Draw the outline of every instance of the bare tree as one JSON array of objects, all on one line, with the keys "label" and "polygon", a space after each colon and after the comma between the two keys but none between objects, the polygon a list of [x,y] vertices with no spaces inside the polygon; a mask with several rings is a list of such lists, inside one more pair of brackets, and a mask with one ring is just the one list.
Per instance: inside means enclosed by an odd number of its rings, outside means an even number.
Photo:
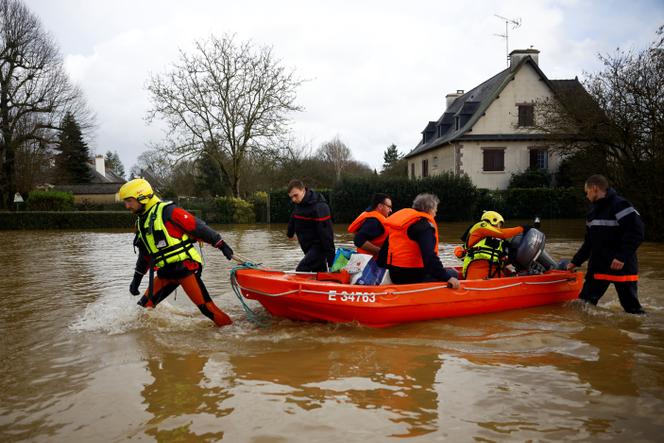
[{"label": "bare tree", "polygon": [[324,161],[329,162],[333,167],[335,172],[335,176],[337,183],[341,178],[342,173],[347,167],[352,159],[352,154],[350,149],[336,136],[335,138],[322,144],[318,151],[318,153]]},{"label": "bare tree", "polygon": [[160,192],[167,188],[170,181],[171,174],[173,173],[174,163],[162,150],[154,148],[141,153],[137,158],[137,162],[130,170],[130,178],[142,177],[149,181],[156,191]]},{"label": "bare tree", "polygon": [[62,65],[62,58],[56,45],[50,35],[44,31],[38,18],[19,0],[0,0],[0,207],[9,207],[11,198],[16,191],[16,153],[24,144],[36,141],[45,144],[52,143],[57,137],[57,129],[64,115],[68,111],[77,116],[80,122],[91,121],[79,90],[71,85]]},{"label": "bare tree", "polygon": [[664,153],[664,25],[658,30],[656,39],[645,49],[638,51],[620,49],[613,55],[599,56],[605,67],[599,72],[589,75],[584,83],[587,91],[578,85],[560,83],[557,93],[558,103],[543,103],[540,107],[541,127],[554,136],[565,153],[579,156],[589,169],[607,174],[611,180],[641,211],[649,238],[664,239]]},{"label": "bare tree", "polygon": [[233,195],[239,196],[242,167],[249,153],[263,151],[270,148],[279,149],[273,141],[286,132],[289,112],[302,110],[295,103],[296,89],[302,83],[274,57],[270,47],[255,48],[250,42],[236,43],[233,36],[211,37],[204,41],[196,41],[194,52],[190,54],[180,51],[180,59],[164,74],[151,76],[147,88],[152,96],[152,108],[148,113],[147,120],[151,122],[158,117],[166,121],[168,130],[168,136],[173,142],[166,148],[168,152],[179,158],[191,156],[196,157],[205,151],[211,159],[216,159],[222,172],[232,187]]}]

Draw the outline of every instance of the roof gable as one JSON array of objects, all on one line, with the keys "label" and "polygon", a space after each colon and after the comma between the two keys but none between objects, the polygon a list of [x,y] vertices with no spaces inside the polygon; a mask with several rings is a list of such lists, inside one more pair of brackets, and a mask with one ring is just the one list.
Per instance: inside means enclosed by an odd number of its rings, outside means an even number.
[{"label": "roof gable", "polygon": [[529,64],[555,94],[556,90],[553,85],[530,56],[526,56],[513,66],[505,69],[459,97],[447,108],[437,122],[441,132],[432,139],[423,138],[417,146],[404,157],[408,158],[452,142],[470,131],[474,125],[517,73],[524,65]]}]

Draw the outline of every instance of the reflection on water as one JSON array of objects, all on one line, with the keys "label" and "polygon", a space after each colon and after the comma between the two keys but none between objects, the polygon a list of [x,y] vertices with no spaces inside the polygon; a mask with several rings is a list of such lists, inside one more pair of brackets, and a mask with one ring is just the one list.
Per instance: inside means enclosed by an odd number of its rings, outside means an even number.
[{"label": "reflection on water", "polygon": [[[0,280],[0,345],[0,440],[5,441],[257,441],[264,442],[341,440],[375,442],[390,440],[515,441],[619,440],[658,441],[664,404],[664,255],[658,245],[646,244],[638,251],[641,264],[640,299],[650,314],[642,318],[624,314],[612,289],[595,308],[577,302],[479,316],[410,324],[376,331],[356,325],[308,324],[275,319],[267,329],[258,328],[247,320],[228,286],[229,264],[216,249],[204,247],[206,285],[216,302],[236,320],[232,326],[217,330],[181,293],[149,312],[138,307],[128,292],[134,261],[130,232],[52,232],[0,232],[5,249],[0,261],[9,272]],[[285,239],[284,226],[218,227],[239,254],[276,268],[292,269],[302,256],[296,244]],[[569,257],[577,250],[584,227],[580,221],[545,221],[549,250],[555,258]],[[441,255],[448,264],[456,263],[451,252],[466,224],[443,224]],[[337,226],[337,243],[350,245],[350,236]]]}]

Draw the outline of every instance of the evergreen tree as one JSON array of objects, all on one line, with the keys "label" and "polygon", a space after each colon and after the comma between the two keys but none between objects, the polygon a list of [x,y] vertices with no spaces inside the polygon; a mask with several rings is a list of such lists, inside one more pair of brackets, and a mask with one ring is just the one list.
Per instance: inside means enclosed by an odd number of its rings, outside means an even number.
[{"label": "evergreen tree", "polygon": [[108,168],[114,173],[120,177],[124,178],[125,172],[124,166],[121,161],[119,155],[117,151],[111,152],[110,150],[105,153],[105,163]]},{"label": "evergreen tree", "polygon": [[387,170],[392,168],[401,158],[401,155],[398,150],[396,144],[392,144],[384,151],[384,159],[383,170]]},{"label": "evergreen tree", "polygon": [[231,193],[232,189],[229,182],[225,180],[222,170],[218,162],[213,159],[207,152],[203,152],[196,162],[196,167],[197,173],[194,179],[197,189],[201,190],[201,194],[213,196],[225,196]]},{"label": "evergreen tree", "polygon": [[74,184],[87,183],[91,182],[92,176],[88,162],[90,155],[88,146],[84,141],[80,127],[71,113],[66,113],[63,119],[58,143],[56,148],[59,152],[56,156],[56,166],[58,173],[58,182],[62,184]]}]

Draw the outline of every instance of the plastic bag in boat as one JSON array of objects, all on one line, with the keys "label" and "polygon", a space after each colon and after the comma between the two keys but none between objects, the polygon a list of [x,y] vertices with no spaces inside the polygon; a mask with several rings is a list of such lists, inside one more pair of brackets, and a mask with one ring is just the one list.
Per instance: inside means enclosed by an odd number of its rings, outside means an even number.
[{"label": "plastic bag in boat", "polygon": [[330,272],[334,272],[338,271],[343,268],[347,265],[351,257],[355,254],[352,250],[345,248],[337,248],[335,256],[332,267],[330,268]]},{"label": "plastic bag in boat", "polygon": [[357,274],[359,278],[353,279],[356,281],[351,280],[351,284],[366,285],[378,285],[385,284],[384,281],[386,277],[389,281],[389,276],[386,269],[379,267],[376,260],[372,257],[366,264],[363,269],[361,273]]},{"label": "plastic bag in boat", "polygon": [[372,255],[358,253],[354,253],[350,258],[344,268],[349,274],[354,275],[358,278],[361,273],[368,262],[372,259]]}]

